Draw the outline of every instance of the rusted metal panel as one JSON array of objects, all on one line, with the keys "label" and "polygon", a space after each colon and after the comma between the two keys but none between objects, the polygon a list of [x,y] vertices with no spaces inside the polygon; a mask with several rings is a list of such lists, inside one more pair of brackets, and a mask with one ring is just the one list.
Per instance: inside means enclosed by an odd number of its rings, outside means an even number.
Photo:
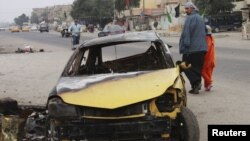
[{"label": "rusted metal panel", "polygon": [[17,141],[18,131],[19,119],[17,115],[10,115],[6,116],[1,116],[1,122],[2,126],[1,131],[1,139],[2,137],[1,141]]}]

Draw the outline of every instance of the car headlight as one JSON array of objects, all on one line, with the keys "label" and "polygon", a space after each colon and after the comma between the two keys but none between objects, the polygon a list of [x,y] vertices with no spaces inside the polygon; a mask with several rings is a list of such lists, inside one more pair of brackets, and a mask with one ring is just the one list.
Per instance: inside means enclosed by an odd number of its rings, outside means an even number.
[{"label": "car headlight", "polygon": [[165,94],[161,96],[156,99],[155,103],[160,113],[161,112],[169,112],[173,111],[174,101],[174,96],[173,94],[165,93]]},{"label": "car headlight", "polygon": [[76,107],[72,105],[64,103],[60,98],[53,98],[49,100],[48,105],[48,114],[52,117],[73,117],[77,116]]}]

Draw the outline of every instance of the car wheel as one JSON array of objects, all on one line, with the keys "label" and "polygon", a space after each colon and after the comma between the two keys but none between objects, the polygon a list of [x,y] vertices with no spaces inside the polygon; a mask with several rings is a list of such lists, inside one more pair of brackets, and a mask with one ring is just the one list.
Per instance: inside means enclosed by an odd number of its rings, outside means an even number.
[{"label": "car wheel", "polygon": [[172,128],[171,135],[171,141],[199,141],[199,138],[200,134],[198,122],[195,116],[192,111],[187,108],[188,107],[184,107],[180,110],[182,111],[178,114],[176,119]]}]

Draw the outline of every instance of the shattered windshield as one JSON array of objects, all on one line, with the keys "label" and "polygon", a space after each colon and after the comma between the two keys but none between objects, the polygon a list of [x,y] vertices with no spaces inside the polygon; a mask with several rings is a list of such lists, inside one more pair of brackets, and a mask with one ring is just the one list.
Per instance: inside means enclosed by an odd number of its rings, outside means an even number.
[{"label": "shattered windshield", "polygon": [[167,53],[167,48],[162,44],[158,42],[132,42],[134,43],[119,44],[115,45],[111,45],[103,47],[93,47],[85,49],[81,49],[78,54],[76,54],[74,59],[69,63],[64,72],[64,76],[87,75],[97,74],[110,73],[123,73],[141,71],[145,71],[156,70],[173,67],[174,66],[170,54]]}]

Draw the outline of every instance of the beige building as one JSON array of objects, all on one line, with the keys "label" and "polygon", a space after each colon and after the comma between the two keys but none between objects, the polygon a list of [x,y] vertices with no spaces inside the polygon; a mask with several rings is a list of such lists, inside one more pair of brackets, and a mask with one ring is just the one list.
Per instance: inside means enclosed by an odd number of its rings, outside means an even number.
[{"label": "beige building", "polygon": [[234,0],[234,4],[236,5],[234,9],[234,11],[242,11],[243,21],[244,21],[242,25],[242,37],[243,39],[247,39],[250,40],[250,0]]},{"label": "beige building", "polygon": [[[60,22],[67,21],[71,21],[72,19],[71,15],[70,17],[70,12],[72,8],[72,6],[70,5],[57,5],[55,6],[48,7],[42,8],[33,8],[32,14],[33,13],[34,13],[39,17],[39,21],[41,21],[45,20],[51,23],[55,21]],[[65,16],[66,14],[66,18]]]},{"label": "beige building", "polygon": [[[183,14],[182,14],[184,10],[183,5],[189,0],[140,0],[140,6],[137,8],[133,8],[131,12],[128,10],[124,12],[125,17],[129,18],[130,20],[130,28],[137,30],[154,29],[164,30],[172,28],[174,30],[178,30],[184,22]],[[158,23],[156,27],[154,25],[155,22]]]},{"label": "beige building", "polygon": [[234,0],[233,4],[234,2],[235,6],[236,7],[232,10],[234,11],[242,11],[243,21],[247,20],[248,18],[249,20],[250,14],[250,0]]}]

